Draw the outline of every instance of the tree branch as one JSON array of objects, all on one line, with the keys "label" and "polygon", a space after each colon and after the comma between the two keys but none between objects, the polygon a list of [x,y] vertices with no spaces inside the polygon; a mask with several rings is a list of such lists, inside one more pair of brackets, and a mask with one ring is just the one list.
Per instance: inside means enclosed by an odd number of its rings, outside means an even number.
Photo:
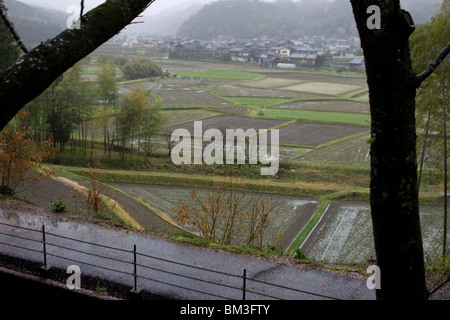
[{"label": "tree branch", "polygon": [[64,31],[53,39],[38,46],[23,56],[0,75],[0,131],[14,117],[19,110],[43,92],[60,76],[79,61],[87,56],[104,43],[117,34],[153,3],[156,0],[108,0],[84,15],[84,21],[83,28]]},{"label": "tree branch", "polygon": [[428,67],[426,70],[416,76],[416,87],[419,87],[423,81],[427,79],[436,69],[442,62],[447,56],[450,52],[450,41],[445,48],[443,50],[436,58]]},{"label": "tree branch", "polygon": [[2,7],[0,7],[0,14],[5,24],[8,28],[16,41],[16,42],[24,53],[28,53],[28,49],[26,47],[18,34],[15,29],[13,25],[8,18],[5,11],[4,11]]}]

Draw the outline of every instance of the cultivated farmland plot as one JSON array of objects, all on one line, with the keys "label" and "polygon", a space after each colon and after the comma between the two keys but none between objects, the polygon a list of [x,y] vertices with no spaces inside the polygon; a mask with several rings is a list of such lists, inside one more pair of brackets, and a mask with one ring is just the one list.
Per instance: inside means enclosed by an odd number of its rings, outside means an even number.
[{"label": "cultivated farmland plot", "polygon": [[365,87],[358,85],[349,85],[337,83],[319,82],[307,82],[309,83],[296,84],[296,85],[280,88],[284,90],[289,90],[301,92],[304,92],[321,95],[342,96],[350,93],[356,91],[363,89]]},{"label": "cultivated farmland plot", "polygon": [[243,114],[247,113],[248,109],[247,107],[240,107],[227,106],[223,107],[211,107],[207,109],[223,113],[228,113]]},{"label": "cultivated farmland plot", "polygon": [[184,123],[187,121],[195,121],[219,115],[218,112],[208,110],[199,108],[198,109],[190,108],[186,109],[174,108],[170,110],[164,110],[163,113],[168,119],[167,127],[168,127]]},{"label": "cultivated farmland plot", "polygon": [[283,144],[298,145],[315,147],[328,142],[366,131],[367,131],[367,128],[352,126],[328,124],[311,123],[301,122],[296,122],[280,128],[280,143]]},{"label": "cultivated farmland plot", "polygon": [[[274,127],[279,126],[289,121],[286,120],[262,119],[257,119],[232,115],[222,115],[202,120],[203,131],[213,128],[220,129],[242,129],[245,131],[248,129],[253,129],[257,130],[262,129],[269,129]],[[172,129],[183,128],[188,130],[192,135],[194,132],[194,122],[189,122],[172,127]]]},{"label": "cultivated farmland plot", "polygon": [[[309,236],[300,247],[305,252],[308,257],[319,261],[333,263],[366,263],[371,257],[375,257],[373,235],[369,204],[365,202],[347,201],[340,202],[332,202],[328,208],[324,213],[320,221],[312,231]],[[431,261],[439,257],[441,250],[443,223],[443,210],[442,206],[420,206],[420,213],[424,250],[427,260]]]},{"label": "cultivated farmland plot", "polygon": [[368,103],[356,102],[351,101],[329,100],[318,100],[314,101],[313,100],[309,101],[299,101],[287,103],[273,108],[285,109],[304,110],[326,111],[341,112],[366,113],[370,113],[370,107]]},{"label": "cultivated farmland plot", "polygon": [[253,81],[247,81],[242,83],[243,86],[254,87],[254,88],[273,89],[280,88],[294,85],[303,83],[303,81],[294,80],[277,78],[265,78],[265,79]]},{"label": "cultivated farmland plot", "polygon": [[165,100],[164,103],[166,105],[222,105],[231,104],[231,102],[222,99],[206,91],[198,90],[157,90],[153,92]]},{"label": "cultivated farmland plot", "polygon": [[349,166],[368,167],[370,163],[370,144],[366,143],[370,139],[370,135],[368,132],[367,135],[363,135],[348,139],[344,141],[341,141],[325,147],[313,150],[310,152],[299,157],[298,160],[315,164],[321,164],[340,165],[344,164]]},{"label": "cultivated farmland plot", "polygon": [[304,73],[282,72],[264,72],[260,73],[270,78],[284,79],[306,81],[312,81],[343,84],[367,86],[367,81],[365,77],[341,76],[337,75],[310,73]]},{"label": "cultivated farmland plot", "polygon": [[[269,215],[270,225],[267,230],[265,238],[264,245],[278,245],[282,250],[286,249],[311,218],[320,204],[314,198],[290,196],[270,194],[246,193],[244,202],[255,198],[266,201],[269,198],[275,210]],[[176,216],[174,209],[179,204],[180,200],[187,204],[192,204],[191,193],[193,189],[182,187],[132,184],[110,184],[113,186],[133,196],[141,199],[153,207],[163,212],[175,222]],[[205,189],[197,189],[202,198],[207,196],[211,190]],[[191,226],[183,226],[189,230],[194,232],[197,230]],[[237,243],[240,239],[239,235],[236,235]],[[239,191],[238,194],[243,194]]]},{"label": "cultivated farmland plot", "polygon": [[[215,79],[203,78],[199,79],[183,78],[171,78],[167,79],[157,79],[157,86],[154,87],[154,89],[163,90],[193,90],[207,86],[212,85],[224,83],[231,81],[228,79]],[[151,82],[148,83],[151,85]]]},{"label": "cultivated farmland plot", "polygon": [[[280,144],[296,145],[300,146],[315,147],[319,145],[345,137],[362,132],[367,131],[367,128],[343,125],[296,122],[280,128]],[[288,120],[262,119],[256,118],[252,118],[230,115],[222,115],[202,120],[203,131],[207,130],[211,128],[222,129],[237,129],[241,128],[245,131],[249,129],[269,129],[279,126],[288,122]],[[192,135],[194,132],[194,121],[171,127],[171,130],[182,128],[187,129]],[[270,138],[267,139],[270,143]]]},{"label": "cultivated farmland plot", "polygon": [[318,96],[308,92],[299,92],[284,90],[275,90],[265,89],[251,88],[241,87],[233,85],[223,85],[214,87],[214,91],[218,93],[223,96],[232,97],[256,97],[279,98],[313,98]]}]

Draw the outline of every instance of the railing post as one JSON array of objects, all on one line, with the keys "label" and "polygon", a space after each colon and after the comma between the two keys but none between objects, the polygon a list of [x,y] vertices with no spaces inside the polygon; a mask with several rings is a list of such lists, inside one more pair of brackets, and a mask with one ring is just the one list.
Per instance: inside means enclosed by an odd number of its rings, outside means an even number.
[{"label": "railing post", "polygon": [[246,275],[247,271],[248,270],[244,269],[243,276],[243,286],[242,290],[243,292],[243,296],[242,300],[246,300],[246,277],[247,279]]},{"label": "railing post", "polygon": [[46,244],[46,240],[45,225],[42,225],[42,235],[43,253],[43,257],[44,263],[39,272],[40,276],[41,277],[45,279],[49,278],[49,270],[47,266],[47,259]]},{"label": "railing post", "polygon": [[47,269],[47,265],[46,250],[46,244],[45,229],[45,225],[42,225],[42,238],[43,246],[44,262],[44,269]]},{"label": "railing post", "polygon": [[140,291],[138,291],[137,276],[137,252],[136,245],[134,245],[133,252],[134,260],[133,258],[134,273],[133,271],[134,283],[134,288],[128,294],[128,298],[132,300],[142,300],[142,294],[144,294]]},{"label": "railing post", "polygon": [[134,291],[137,292],[137,260],[136,245],[134,245],[133,254],[134,252]]}]

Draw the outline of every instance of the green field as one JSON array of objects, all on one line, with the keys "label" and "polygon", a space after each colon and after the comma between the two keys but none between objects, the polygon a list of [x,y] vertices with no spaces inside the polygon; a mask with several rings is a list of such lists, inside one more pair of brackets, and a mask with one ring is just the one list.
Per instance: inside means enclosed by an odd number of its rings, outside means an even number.
[{"label": "green field", "polygon": [[[82,74],[87,75],[97,75],[100,73],[101,69],[99,66],[87,66],[83,68],[82,73]],[[116,68],[116,75],[123,75],[123,73],[120,68]]]},{"label": "green field", "polygon": [[368,127],[370,126],[370,115],[368,114],[353,113],[335,112],[324,111],[302,110],[276,109],[264,108],[264,117],[268,118],[281,119],[299,120],[311,122],[328,123],[347,124]]}]

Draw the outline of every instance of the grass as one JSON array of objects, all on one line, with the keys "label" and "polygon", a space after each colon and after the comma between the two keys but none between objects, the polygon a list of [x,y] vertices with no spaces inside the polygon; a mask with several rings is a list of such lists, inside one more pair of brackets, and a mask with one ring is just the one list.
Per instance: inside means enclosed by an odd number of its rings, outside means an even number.
[{"label": "grass", "polygon": [[276,109],[266,108],[263,109],[265,118],[282,119],[287,119],[292,120],[292,119],[311,122],[328,123],[344,124],[362,126],[369,127],[371,118],[369,114],[347,113],[343,112],[321,111],[303,110],[281,109]]},{"label": "grass", "polygon": [[[82,73],[86,75],[99,75],[101,71],[101,67],[97,66],[87,66],[83,68]],[[116,75],[123,75],[123,72],[118,68],[116,68]]]},{"label": "grass", "polygon": [[[367,189],[368,181],[368,173],[367,169],[361,169],[357,172],[353,172],[351,168],[346,169],[338,168],[333,169],[329,166],[319,167],[310,166],[282,169],[280,175],[281,179],[274,179],[270,177],[260,177],[257,168],[254,178],[250,173],[246,173],[247,166],[243,166],[244,170],[236,172],[233,178],[228,174],[222,175],[219,170],[214,173],[213,169],[206,165],[203,172],[201,166],[192,166],[180,168],[180,172],[169,172],[143,171],[96,169],[97,178],[103,182],[130,183],[136,183],[175,186],[217,188],[229,183],[231,179],[236,190],[255,192],[291,195],[317,196],[330,194],[351,188]],[[56,170],[62,169],[80,176],[87,176],[88,170],[84,168],[53,166]],[[206,173],[209,168],[212,172]]]}]

